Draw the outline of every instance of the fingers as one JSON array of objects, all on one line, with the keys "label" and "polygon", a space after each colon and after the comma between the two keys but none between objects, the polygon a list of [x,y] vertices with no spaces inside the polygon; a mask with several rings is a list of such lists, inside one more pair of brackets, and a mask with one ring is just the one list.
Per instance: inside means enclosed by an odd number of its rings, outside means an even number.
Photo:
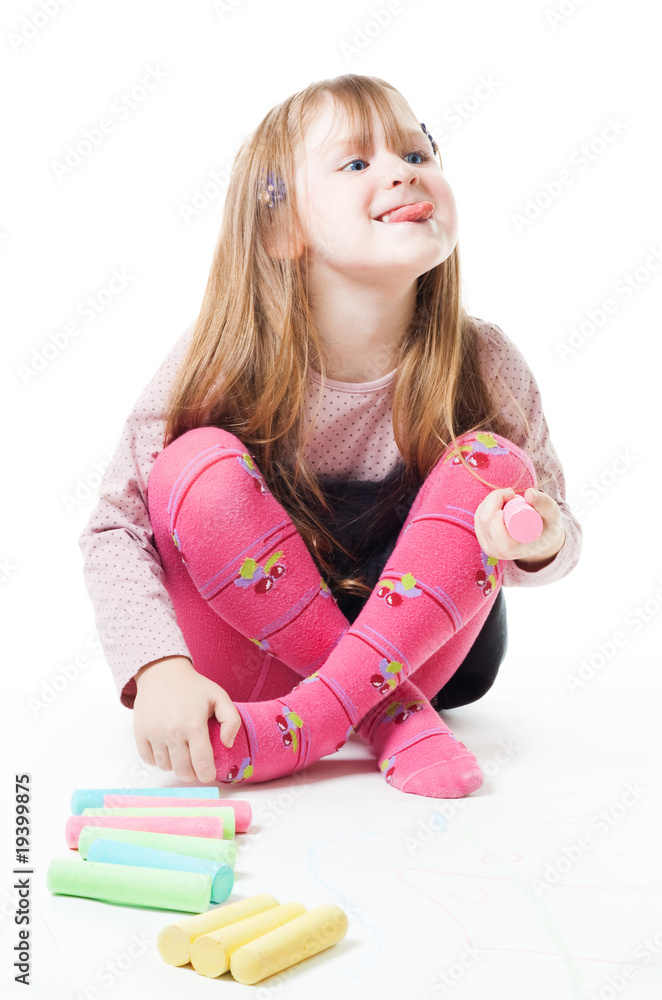
[{"label": "fingers", "polygon": [[191,766],[195,776],[202,784],[207,784],[216,780],[216,766],[210,741],[208,727],[206,723],[203,728],[195,731],[189,739],[188,746]]},{"label": "fingers", "polygon": [[[187,738],[173,738],[161,748],[157,762],[163,770],[173,770],[175,775],[179,780],[190,782],[198,780],[205,784],[215,780],[216,770],[206,721],[204,725],[191,730]],[[164,760],[163,764],[159,763],[159,759]]]},{"label": "fingers", "polygon": [[242,723],[242,719],[228,694],[215,683],[194,673],[189,673],[183,680],[177,691],[153,689],[145,680],[139,691],[134,706],[134,732],[140,756],[146,763],[174,773],[182,781],[191,782],[197,780],[204,784],[215,780],[217,768],[209,732],[209,719],[215,715],[219,723],[219,735],[223,746],[229,749],[233,744]]},{"label": "fingers", "polygon": [[496,559],[511,560],[533,560],[545,564],[558,552],[565,542],[565,529],[561,521],[561,511],[555,500],[543,491],[529,486],[522,497],[539,513],[543,523],[543,529],[540,535],[531,542],[521,543],[512,538],[505,525],[503,509],[508,501],[517,495],[513,489],[499,489],[490,492],[477,508],[474,517],[474,524],[477,541],[485,554]]},{"label": "fingers", "polygon": [[139,752],[145,763],[156,766],[165,771],[174,771],[175,776],[180,780],[190,782],[197,780],[204,784],[212,782],[216,779],[216,767],[209,737],[208,725],[204,724],[189,735],[188,740],[174,740],[153,746],[145,740]]},{"label": "fingers", "polygon": [[137,739],[138,749],[141,759],[150,766],[156,766],[165,771],[173,771],[179,779],[189,781],[195,780],[195,773],[191,765],[191,761],[186,741],[176,740],[168,740],[167,735],[160,740],[153,736],[151,740],[145,738]]},{"label": "fingers", "polygon": [[502,510],[506,503],[515,496],[517,495],[513,489],[509,488],[504,488],[491,491],[480,504],[478,509],[482,509],[485,516],[489,519],[498,511]]},{"label": "fingers", "polygon": [[172,769],[179,780],[190,782],[196,780],[196,774],[192,762],[190,750],[190,741],[192,737],[187,741],[178,741],[167,746],[167,750],[172,764]]},{"label": "fingers", "polygon": [[164,745],[152,744],[152,752],[155,763],[161,770],[171,771],[173,768],[168,748]]},{"label": "fingers", "polygon": [[497,551],[502,551],[509,548],[512,543],[511,537],[505,528],[503,510],[506,503],[517,494],[510,487],[491,491],[477,507],[474,517],[474,525],[476,532],[476,536],[481,547],[488,555],[496,555]]},{"label": "fingers", "polygon": [[231,748],[242,723],[241,717],[238,712],[234,704],[224,691],[223,696],[218,698],[215,707],[215,716],[220,725],[219,733],[221,741],[226,748]]},{"label": "fingers", "polygon": [[541,515],[543,519],[551,513],[557,506],[556,502],[548,494],[543,491],[532,488],[528,488],[525,492],[524,497],[525,501],[535,508]]},{"label": "fingers", "polygon": [[136,737],[136,742],[139,755],[144,763],[150,766],[156,766],[156,761],[155,761],[151,745],[147,740]]},{"label": "fingers", "polygon": [[136,734],[136,742],[139,755],[145,764],[152,766],[156,766],[163,770],[168,771],[173,770],[173,765],[168,748],[163,744],[156,741],[150,742],[150,740],[144,737],[138,737]]}]

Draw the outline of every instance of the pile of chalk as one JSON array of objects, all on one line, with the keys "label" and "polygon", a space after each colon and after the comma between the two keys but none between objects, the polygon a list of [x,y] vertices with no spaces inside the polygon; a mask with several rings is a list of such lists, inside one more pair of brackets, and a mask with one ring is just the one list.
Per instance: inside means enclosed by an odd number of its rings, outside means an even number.
[{"label": "pile of chalk", "polygon": [[299,902],[281,904],[271,895],[260,895],[208,910],[210,904],[225,903],[233,889],[237,849],[234,834],[248,831],[251,821],[251,805],[245,800],[222,800],[218,788],[85,789],[73,792],[65,833],[67,846],[78,851],[78,858],[52,859],[47,872],[47,887],[52,893],[87,897],[107,902],[187,912],[197,914],[164,928],[158,939],[158,950],[164,961],[173,966],[192,964],[197,973],[214,978],[230,970],[235,979],[245,985],[253,984],[337,943],[347,933],[347,916],[339,907],[328,903],[308,912]]},{"label": "pile of chalk", "polygon": [[265,894],[223,906],[165,927],[158,936],[157,947],[164,961],[176,967],[190,963],[199,974],[213,978],[230,971],[235,980],[245,985],[252,985],[332,946],[346,936],[348,921],[345,912],[334,904],[324,904],[309,911],[297,901],[280,905],[275,897]]}]

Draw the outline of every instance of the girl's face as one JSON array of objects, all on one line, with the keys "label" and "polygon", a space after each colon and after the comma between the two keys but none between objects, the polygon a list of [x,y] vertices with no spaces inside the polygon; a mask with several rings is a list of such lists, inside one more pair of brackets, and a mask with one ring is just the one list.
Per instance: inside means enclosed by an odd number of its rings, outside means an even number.
[{"label": "girl's face", "polygon": [[[349,122],[342,111],[333,127],[334,104],[328,98],[326,106],[307,132],[304,153],[296,172],[296,190],[304,227],[303,239],[308,247],[309,266],[313,275],[332,271],[362,282],[380,286],[393,292],[407,287],[421,275],[448,258],[457,243],[457,217],[454,196],[420,124],[403,112],[402,123],[411,133],[410,151],[402,154],[386,148],[384,128],[373,112],[374,147],[366,158],[348,144]],[[404,204],[412,204],[421,201],[431,202],[435,207],[431,218],[424,222],[394,223],[378,221],[379,216]]]}]

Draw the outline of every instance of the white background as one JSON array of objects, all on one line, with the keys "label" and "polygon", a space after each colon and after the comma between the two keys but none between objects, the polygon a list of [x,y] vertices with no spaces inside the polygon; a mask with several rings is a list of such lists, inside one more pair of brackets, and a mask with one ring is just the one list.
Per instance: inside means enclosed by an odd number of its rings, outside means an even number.
[{"label": "white background", "polygon": [[[650,997],[661,985],[659,766],[659,629],[662,588],[658,533],[661,214],[660,210],[659,37],[651,4],[636,2],[407,2],[392,4],[389,24],[386,3],[232,2],[6,2],[0,12],[3,156],[0,219],[3,333],[4,527],[0,548],[6,697],[2,701],[2,851],[0,855],[0,983],[14,987],[13,775],[29,771],[33,787],[32,994],[41,999],[203,995],[222,988],[190,970],[168,968],[158,959],[153,938],[173,915],[51,895],[44,886],[49,859],[68,856],[63,834],[71,792],[78,787],[169,784],[170,776],[142,765],[133,742],[131,714],[119,704],[97,640],[76,540],[94,506],[99,466],[108,461],[133,403],[200,306],[221,218],[224,189],[211,181],[271,107],[315,80],[352,72],[382,77],[398,88],[436,137],[458,208],[463,275],[468,312],[498,324],[520,348],[538,380],[549,425],[585,535],[580,564],[552,587],[508,589],[509,651],[495,686],[482,701],[447,714],[449,723],[491,773],[481,791],[439,813],[444,803],[388,789],[363,746],[350,742],[337,757],[309,768],[294,791],[285,780],[248,789],[256,820],[237,867],[236,898],[266,891],[311,907],[334,901],[351,915],[346,941],[262,986],[244,987],[222,977],[233,996],[437,997]],[[115,126],[79,165],[57,177],[66,152],[109,115]],[[78,306],[107,287],[114,270],[130,274],[128,285],[89,322],[80,319]],[[125,115],[112,110],[152,72],[163,78]],[[72,320],[80,330],[40,367],[35,359]],[[585,835],[592,843],[551,885],[555,865]],[[544,197],[564,169],[572,182]],[[611,818],[603,835],[595,817],[603,808]],[[607,298],[616,303],[610,316],[598,316]],[[585,681],[571,689],[583,659]],[[531,889],[548,872],[544,892]],[[629,274],[637,288],[623,294]]]}]

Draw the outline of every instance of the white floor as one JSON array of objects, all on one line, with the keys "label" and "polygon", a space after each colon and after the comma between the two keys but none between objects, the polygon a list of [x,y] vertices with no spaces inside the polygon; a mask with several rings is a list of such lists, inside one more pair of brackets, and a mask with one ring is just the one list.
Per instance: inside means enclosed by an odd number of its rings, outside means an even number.
[{"label": "white floor", "polygon": [[[222,977],[226,996],[265,998],[382,997],[415,1000],[444,996],[452,987],[452,998],[515,998],[545,1000],[611,998],[627,988],[628,1000],[650,1000],[662,986],[662,925],[660,917],[662,819],[659,788],[658,685],[647,681],[647,664],[631,658],[608,681],[596,675],[589,693],[568,695],[557,666],[541,659],[536,673],[510,653],[495,687],[479,702],[445,714],[456,734],[474,750],[487,776],[484,787],[466,799],[442,801],[404,794],[386,785],[364,745],[351,741],[339,754],[308,769],[295,783],[285,780],[233,790],[251,802],[255,819],[249,833],[236,837],[240,846],[233,900],[268,891],[281,901],[298,900],[309,909],[328,901],[341,906],[349,916],[348,936],[333,948],[253,987],[239,985],[228,973]],[[51,1000],[107,1000],[158,995],[161,999],[217,995],[218,986],[189,967],[173,969],[162,962],[154,944],[160,928],[181,915],[49,894],[44,877],[50,858],[71,856],[63,839],[71,792],[76,787],[182,784],[142,764],[134,751],[130,712],[110,705],[105,729],[98,726],[99,687],[106,679],[100,670],[78,679],[76,692],[30,724],[27,708],[14,761],[32,774],[34,850],[31,996]],[[25,995],[7,974],[10,950],[17,941],[9,864],[4,865],[2,899],[3,975],[19,996]],[[10,843],[2,856],[14,857]]]}]

